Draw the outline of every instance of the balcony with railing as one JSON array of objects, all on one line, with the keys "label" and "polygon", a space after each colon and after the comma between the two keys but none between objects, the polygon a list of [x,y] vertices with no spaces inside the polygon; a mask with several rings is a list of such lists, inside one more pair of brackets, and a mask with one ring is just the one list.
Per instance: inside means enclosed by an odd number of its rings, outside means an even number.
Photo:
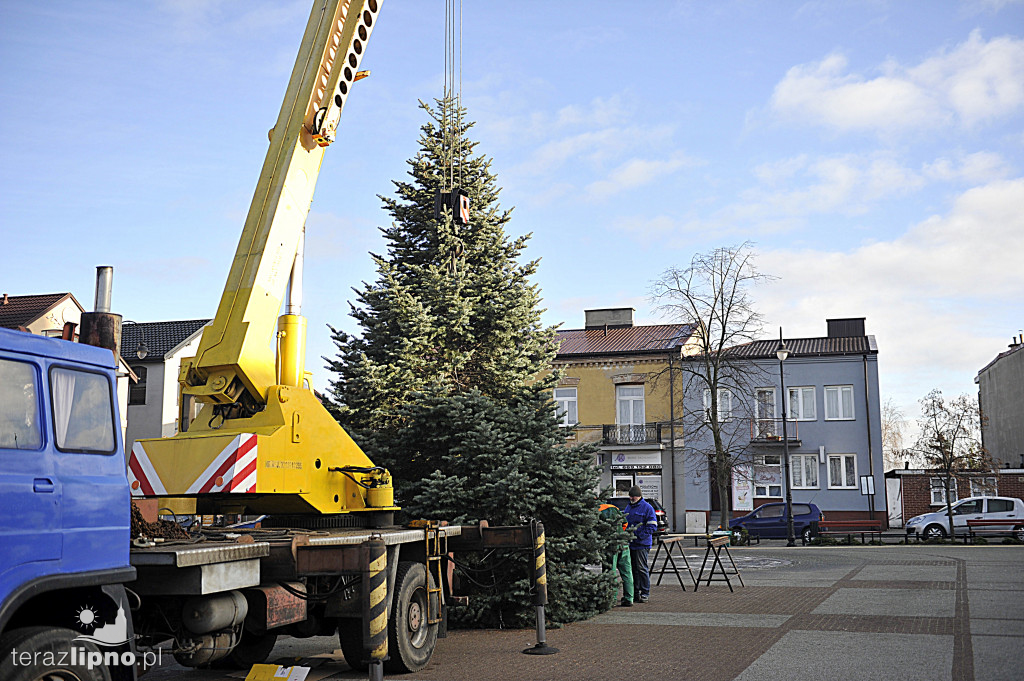
[{"label": "balcony with railing", "polygon": [[604,424],[602,444],[606,446],[641,445],[652,445],[661,443],[662,435],[662,423],[648,423],[640,425],[626,425]]},{"label": "balcony with railing", "polygon": [[[783,418],[755,418],[750,420],[750,435],[752,443],[764,445],[783,445]],[[801,444],[798,430],[798,422],[791,419],[786,419],[786,439],[789,444]]]}]

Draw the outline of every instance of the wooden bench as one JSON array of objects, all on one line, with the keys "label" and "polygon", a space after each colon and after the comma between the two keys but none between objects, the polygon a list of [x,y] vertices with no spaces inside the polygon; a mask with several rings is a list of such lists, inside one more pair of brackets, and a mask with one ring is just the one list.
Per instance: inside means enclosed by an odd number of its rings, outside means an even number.
[{"label": "wooden bench", "polygon": [[848,539],[852,538],[855,534],[860,534],[862,542],[866,543],[866,536],[875,535],[881,542],[882,526],[881,520],[858,519],[854,520],[825,520],[819,521],[818,534],[827,536],[834,535],[847,535]]},{"label": "wooden bench", "polygon": [[969,541],[973,542],[975,536],[985,534],[998,534],[1009,533],[1015,536],[1019,539],[1024,538],[1024,519],[1018,518],[1003,518],[1001,519],[970,519],[966,520],[968,531],[964,538],[965,544]]}]

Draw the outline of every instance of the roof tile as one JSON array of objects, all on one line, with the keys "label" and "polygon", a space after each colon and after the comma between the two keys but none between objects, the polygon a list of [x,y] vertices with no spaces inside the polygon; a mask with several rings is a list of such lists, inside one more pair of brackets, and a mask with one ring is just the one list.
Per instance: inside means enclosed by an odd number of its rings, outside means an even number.
[{"label": "roof tile", "polygon": [[0,327],[16,329],[29,324],[37,319],[70,294],[71,293],[60,293],[16,296],[5,296],[6,303],[0,304]]},{"label": "roof tile", "polygon": [[637,326],[628,327],[580,329],[557,331],[557,338],[560,344],[557,355],[558,359],[579,355],[658,352],[664,352],[677,347],[688,339],[692,331],[692,326],[684,324]]},{"label": "roof tile", "polygon": [[138,362],[135,353],[141,341],[145,341],[149,353],[145,361],[152,361],[165,359],[167,355],[179,345],[208,323],[209,319],[124,324],[122,328],[121,341],[121,354],[130,363]]}]

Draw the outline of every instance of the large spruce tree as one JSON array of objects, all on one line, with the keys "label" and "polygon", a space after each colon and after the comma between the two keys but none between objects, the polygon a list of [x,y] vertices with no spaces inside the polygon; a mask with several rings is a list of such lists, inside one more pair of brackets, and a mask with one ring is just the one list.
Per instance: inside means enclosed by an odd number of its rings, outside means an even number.
[{"label": "large spruce tree", "polygon": [[[420,106],[429,118],[421,129],[419,153],[409,161],[408,180],[394,182],[396,197],[381,197],[394,223],[382,231],[388,243],[386,255],[373,255],[378,279],[360,288],[351,312],[362,332],[350,334],[331,328],[338,355],[327,362],[337,378],[331,383],[331,401],[337,417],[377,464],[387,466],[395,477],[398,500],[409,516],[473,522],[486,518],[492,525],[523,523],[535,517],[546,524],[551,621],[565,622],[588,617],[611,606],[615,596],[614,576],[589,572],[583,566],[598,563],[614,540],[614,530],[598,520],[594,491],[599,479],[590,448],[568,447],[554,417],[550,393],[555,377],[548,372],[556,350],[554,329],[542,326],[539,290],[531,281],[539,261],[521,261],[529,236],[511,238],[505,231],[512,213],[498,205],[499,188],[489,158],[475,153],[477,143],[466,138],[472,125],[450,97]],[[531,624],[527,553],[473,558],[461,566],[476,592],[470,606],[453,610],[452,619],[469,625],[514,626]],[[449,209],[435,210],[436,193],[452,191],[453,185],[469,195],[470,223],[460,226]]]}]

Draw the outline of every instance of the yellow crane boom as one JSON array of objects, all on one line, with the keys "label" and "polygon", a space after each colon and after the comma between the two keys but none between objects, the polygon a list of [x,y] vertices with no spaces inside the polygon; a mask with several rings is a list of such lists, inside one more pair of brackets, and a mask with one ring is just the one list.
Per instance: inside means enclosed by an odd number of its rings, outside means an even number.
[{"label": "yellow crane boom", "polygon": [[[368,459],[304,384],[305,319],[299,315],[303,232],[325,149],[334,139],[339,118],[353,83],[366,73],[357,71],[379,11],[380,0],[317,0],[312,9],[276,124],[270,134],[270,144],[215,318],[204,330],[196,356],[181,362],[178,434],[172,437],[136,441],[128,461],[133,493],[139,496],[195,497],[201,510],[331,514],[355,511],[393,511],[390,475]],[[278,317],[287,296],[286,313]],[[203,406],[196,416],[195,402]]]}]

